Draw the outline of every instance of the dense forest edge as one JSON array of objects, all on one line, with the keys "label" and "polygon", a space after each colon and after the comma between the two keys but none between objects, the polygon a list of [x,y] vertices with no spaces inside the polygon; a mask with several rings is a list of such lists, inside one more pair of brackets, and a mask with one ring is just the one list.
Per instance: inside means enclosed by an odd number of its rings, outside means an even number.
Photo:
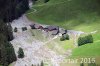
[{"label": "dense forest edge", "polygon": [[28,2],[30,1],[26,0],[0,0],[0,65],[7,66],[11,63],[17,60],[14,50],[14,49],[11,43],[9,42],[14,39],[11,24],[10,26],[10,22],[11,22],[15,19],[17,19],[24,13],[29,9],[29,3]]}]

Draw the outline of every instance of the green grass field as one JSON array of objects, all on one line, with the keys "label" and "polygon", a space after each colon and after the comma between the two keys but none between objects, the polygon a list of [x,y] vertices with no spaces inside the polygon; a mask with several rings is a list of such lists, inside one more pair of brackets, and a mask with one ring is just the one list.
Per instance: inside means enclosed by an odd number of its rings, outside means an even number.
[{"label": "green grass field", "polygon": [[[86,31],[90,31],[90,30],[84,30],[84,28],[81,28],[79,29],[80,26],[82,26],[88,29],[89,29],[92,28],[87,26],[89,25],[93,27],[94,27],[95,27],[94,23],[100,23],[99,19],[100,19],[98,11],[99,11],[99,5],[97,1],[98,0],[91,0],[93,1],[89,0],[84,1],[82,0],[50,0],[50,2],[46,3],[47,4],[41,3],[41,2],[33,6],[33,8],[26,13],[29,13],[35,10],[32,9],[36,9],[37,11],[30,14],[27,14],[27,17],[31,20],[35,21],[39,23],[53,25],[51,24],[56,25],[58,25],[67,29],[73,29]],[[94,30],[96,29],[94,28],[92,29],[91,29],[91,31]]]},{"label": "green grass field", "polygon": [[[30,9],[26,14],[29,19],[31,20],[42,24],[55,25],[62,27],[66,29],[78,30],[81,31],[91,33],[89,32],[97,31],[97,33],[93,34],[94,42],[95,43],[88,44],[75,48],[73,46],[72,41],[66,41],[62,42],[58,41],[58,39],[54,40],[57,42],[59,43],[57,44],[65,50],[69,49],[69,48],[73,49],[72,55],[71,57],[77,56],[80,57],[88,56],[93,57],[91,56],[96,57],[100,57],[100,51],[99,53],[100,47],[100,10],[99,6],[100,6],[99,2],[100,2],[99,0],[51,0],[47,3],[43,3],[43,2],[44,1],[40,0],[34,5],[33,5],[32,9]],[[52,41],[49,47],[51,48],[53,47],[52,45]],[[34,11],[33,8],[34,9],[38,10],[35,12],[32,11]],[[30,13],[31,12],[33,13],[29,14],[27,13]]]}]

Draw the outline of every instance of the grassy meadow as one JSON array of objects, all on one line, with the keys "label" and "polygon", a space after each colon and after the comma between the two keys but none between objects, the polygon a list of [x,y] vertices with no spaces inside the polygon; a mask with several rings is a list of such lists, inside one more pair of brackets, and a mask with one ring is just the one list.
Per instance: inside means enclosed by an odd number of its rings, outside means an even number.
[{"label": "grassy meadow", "polygon": [[[56,25],[64,28],[67,29],[82,31],[86,33],[88,33],[92,32],[97,31],[96,33],[92,34],[94,39],[94,42],[89,44],[83,45],[79,47],[75,48],[73,44],[73,40],[68,40],[63,42],[59,41],[59,38],[53,41],[56,41],[56,43],[51,42],[47,45],[50,49],[51,47],[53,50],[59,52],[57,53],[62,53],[62,51],[58,50],[59,49],[53,49],[55,47],[52,46],[56,45],[60,46],[65,52],[68,49],[72,49],[72,56],[70,57],[99,57],[100,59],[100,7],[99,9],[100,3],[99,5],[100,1],[98,0],[51,0],[47,3],[43,3],[43,0],[38,0],[40,1],[37,1],[35,5],[33,5],[32,9],[29,10],[26,14],[28,18],[29,19],[35,22],[43,24],[52,25]],[[35,9],[38,11],[34,12],[34,10]]]}]

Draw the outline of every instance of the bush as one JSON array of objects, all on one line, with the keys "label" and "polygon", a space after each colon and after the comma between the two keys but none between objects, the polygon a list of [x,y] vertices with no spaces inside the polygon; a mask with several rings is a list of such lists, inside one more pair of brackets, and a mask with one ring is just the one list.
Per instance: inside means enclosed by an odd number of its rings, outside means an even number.
[{"label": "bush", "polygon": [[22,31],[28,30],[27,29],[27,27],[22,27]]},{"label": "bush", "polygon": [[60,38],[60,41],[64,41],[65,40],[63,36]]},{"label": "bush", "polygon": [[32,66],[34,66],[33,63]]},{"label": "bush", "polygon": [[65,39],[68,40],[69,40],[69,35],[67,34],[65,34]]},{"label": "bush", "polygon": [[89,63],[88,66],[97,66],[96,63]]},{"label": "bush", "polygon": [[79,46],[89,43],[93,43],[93,39],[92,35],[88,35],[84,37],[79,37],[78,40],[78,46]]},{"label": "bush", "polygon": [[41,63],[41,66],[44,66],[43,60]]},{"label": "bush", "polygon": [[61,38],[60,37],[60,41],[69,40],[69,35],[67,34],[63,34]]},{"label": "bush", "polygon": [[18,31],[16,26],[14,29],[14,32],[17,32]]},{"label": "bush", "polygon": [[24,53],[22,48],[19,48],[18,54],[18,58],[23,58],[24,57]]},{"label": "bush", "polygon": [[46,3],[50,0],[44,0],[44,3]]},{"label": "bush", "polygon": [[87,41],[87,43],[93,43],[93,39],[92,35],[88,35],[87,37],[86,35]]},{"label": "bush", "polygon": [[84,66],[84,63],[81,63],[80,66]]}]

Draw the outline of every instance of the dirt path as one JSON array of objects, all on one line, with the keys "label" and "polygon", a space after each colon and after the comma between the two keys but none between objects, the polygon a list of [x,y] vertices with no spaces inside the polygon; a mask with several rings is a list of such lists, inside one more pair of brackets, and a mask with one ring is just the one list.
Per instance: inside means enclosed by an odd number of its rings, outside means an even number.
[{"label": "dirt path", "polygon": [[[31,10],[33,11],[26,14],[32,14],[38,11],[36,10],[38,9],[32,8],[34,7],[32,2],[30,0],[29,5],[30,9],[33,9]],[[50,5],[48,6],[53,5],[63,4],[64,3],[68,1],[65,1],[63,2],[52,4],[47,4],[37,5],[35,6],[39,6]]]},{"label": "dirt path", "polygon": [[80,35],[85,33],[81,31],[69,30],[68,29],[68,33],[70,37],[73,41],[73,43],[77,48],[78,43],[77,45],[77,40]]}]

